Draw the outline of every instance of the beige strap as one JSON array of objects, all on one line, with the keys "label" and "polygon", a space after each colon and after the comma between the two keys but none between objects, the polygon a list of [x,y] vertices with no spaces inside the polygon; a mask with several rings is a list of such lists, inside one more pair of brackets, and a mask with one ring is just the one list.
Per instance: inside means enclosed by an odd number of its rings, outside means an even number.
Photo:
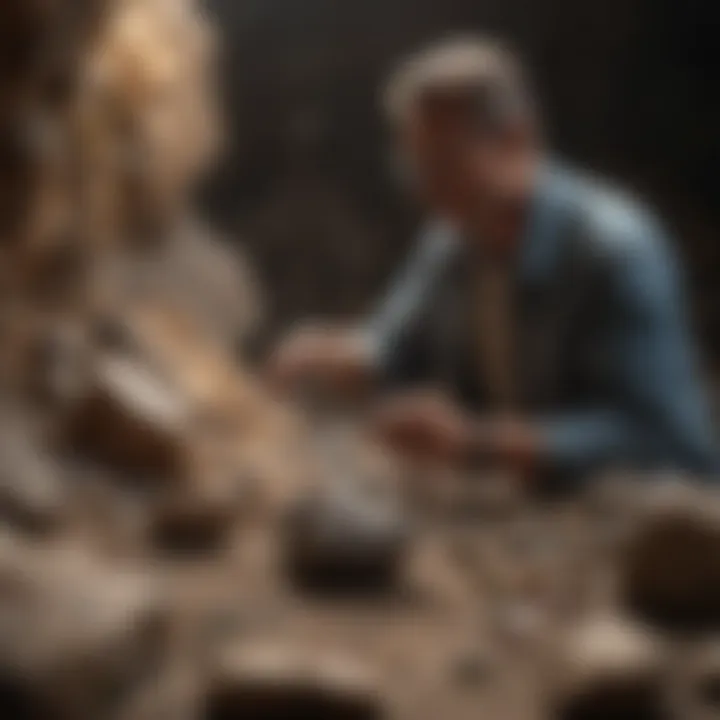
[{"label": "beige strap", "polygon": [[498,410],[510,411],[515,408],[517,400],[517,387],[514,328],[513,277],[511,267],[483,262],[476,276],[474,297],[475,301],[476,335],[475,342],[481,381],[487,386],[490,400]]}]

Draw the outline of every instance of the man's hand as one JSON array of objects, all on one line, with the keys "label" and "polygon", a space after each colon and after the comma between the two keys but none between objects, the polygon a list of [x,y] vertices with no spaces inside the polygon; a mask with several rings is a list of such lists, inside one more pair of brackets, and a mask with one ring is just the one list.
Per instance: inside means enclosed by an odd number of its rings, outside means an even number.
[{"label": "man's hand", "polygon": [[459,464],[467,462],[504,466],[524,473],[532,470],[540,453],[539,442],[530,425],[518,419],[503,417],[482,419],[471,417],[443,394],[423,391],[390,399],[378,411],[375,418],[375,429],[380,438],[396,451],[419,458],[424,458]]},{"label": "man's hand", "polygon": [[365,338],[360,332],[352,329],[326,326],[308,326],[291,333],[279,346],[271,359],[269,370],[270,379],[274,386],[283,390],[290,390],[303,383],[320,384],[330,390],[342,392],[356,389],[366,381],[372,372],[372,362]]},{"label": "man's hand", "polygon": [[392,448],[404,454],[419,457],[425,457],[450,462],[460,461],[468,452],[473,442],[473,424],[470,418],[447,398],[441,394],[430,392],[422,392],[392,398],[384,403],[378,410],[375,417],[374,428],[379,437]]}]

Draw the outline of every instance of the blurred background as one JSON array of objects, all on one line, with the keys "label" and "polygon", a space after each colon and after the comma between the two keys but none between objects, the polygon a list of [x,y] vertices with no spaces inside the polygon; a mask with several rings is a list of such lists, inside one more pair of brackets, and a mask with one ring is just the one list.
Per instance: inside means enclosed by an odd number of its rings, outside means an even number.
[{"label": "blurred background", "polygon": [[717,41],[720,28],[712,0],[611,0],[590,3],[573,0],[444,0],[366,0],[360,3],[331,0],[206,0],[222,34],[224,96],[230,122],[230,149],[207,191],[207,201],[214,219],[246,244],[272,294],[269,311],[271,332],[304,315],[349,315],[367,310],[407,249],[417,217],[391,183],[382,124],[377,109],[377,88],[396,60],[429,41],[453,32],[497,32],[515,44],[529,63],[543,103],[552,144],[563,157],[618,178],[657,207],[674,232],[684,258],[693,295],[699,334],[714,378],[720,377],[719,191],[720,113],[716,82],[720,58]]}]

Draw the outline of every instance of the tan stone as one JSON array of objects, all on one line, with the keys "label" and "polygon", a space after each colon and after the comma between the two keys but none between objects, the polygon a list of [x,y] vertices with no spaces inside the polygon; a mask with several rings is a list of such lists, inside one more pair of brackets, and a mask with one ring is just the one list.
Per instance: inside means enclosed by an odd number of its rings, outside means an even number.
[{"label": "tan stone", "polygon": [[[559,720],[590,720],[594,718],[662,718],[666,700],[664,692],[664,671],[667,660],[666,649],[662,641],[643,627],[619,617],[605,616],[584,620],[564,633],[557,644],[553,669],[554,677],[550,682],[550,716]],[[547,657],[547,662],[553,662],[553,657]]]},{"label": "tan stone", "polygon": [[64,712],[71,718],[90,717],[110,702],[107,691],[114,687],[130,690],[145,672],[152,674],[154,665],[161,660],[166,640],[167,625],[161,591],[147,576],[132,571],[105,567],[76,547],[58,548],[51,551],[25,546],[3,537],[0,543],[0,583],[4,589],[0,596],[0,667],[4,678],[23,678],[24,687],[54,713]]},{"label": "tan stone", "polygon": [[0,518],[20,530],[45,533],[59,527],[69,516],[71,497],[60,469],[46,454],[44,450],[19,428],[0,421]]}]

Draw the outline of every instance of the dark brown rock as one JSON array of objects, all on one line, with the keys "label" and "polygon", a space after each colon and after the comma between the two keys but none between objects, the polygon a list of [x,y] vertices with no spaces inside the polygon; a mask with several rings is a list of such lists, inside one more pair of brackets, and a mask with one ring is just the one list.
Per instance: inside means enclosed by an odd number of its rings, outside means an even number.
[{"label": "dark brown rock", "polygon": [[99,360],[91,384],[85,394],[70,411],[62,433],[61,444],[64,449],[82,454],[140,476],[164,479],[176,479],[182,476],[186,468],[185,437],[190,421],[190,410],[184,398],[155,374],[138,363],[113,357]]},{"label": "dark brown rock", "polygon": [[640,616],[657,623],[675,626],[714,627],[720,624],[720,499],[714,490],[679,485],[671,487],[648,489],[646,504],[639,512],[635,529],[622,547],[619,557],[619,587],[621,598],[627,607]]},{"label": "dark brown rock", "polygon": [[211,477],[199,477],[194,488],[171,492],[168,498],[160,502],[154,511],[150,530],[152,544],[161,551],[192,556],[196,554],[220,549],[226,545],[243,511],[247,509],[248,489],[241,480],[229,481],[213,488]]},{"label": "dark brown rock", "polygon": [[399,506],[385,498],[378,498],[364,492],[361,488],[347,485],[321,490],[305,497],[292,509],[286,521],[284,544],[286,567],[291,577],[303,586],[319,589],[351,589],[356,591],[386,589],[394,584],[400,575],[407,545],[409,528]]}]

